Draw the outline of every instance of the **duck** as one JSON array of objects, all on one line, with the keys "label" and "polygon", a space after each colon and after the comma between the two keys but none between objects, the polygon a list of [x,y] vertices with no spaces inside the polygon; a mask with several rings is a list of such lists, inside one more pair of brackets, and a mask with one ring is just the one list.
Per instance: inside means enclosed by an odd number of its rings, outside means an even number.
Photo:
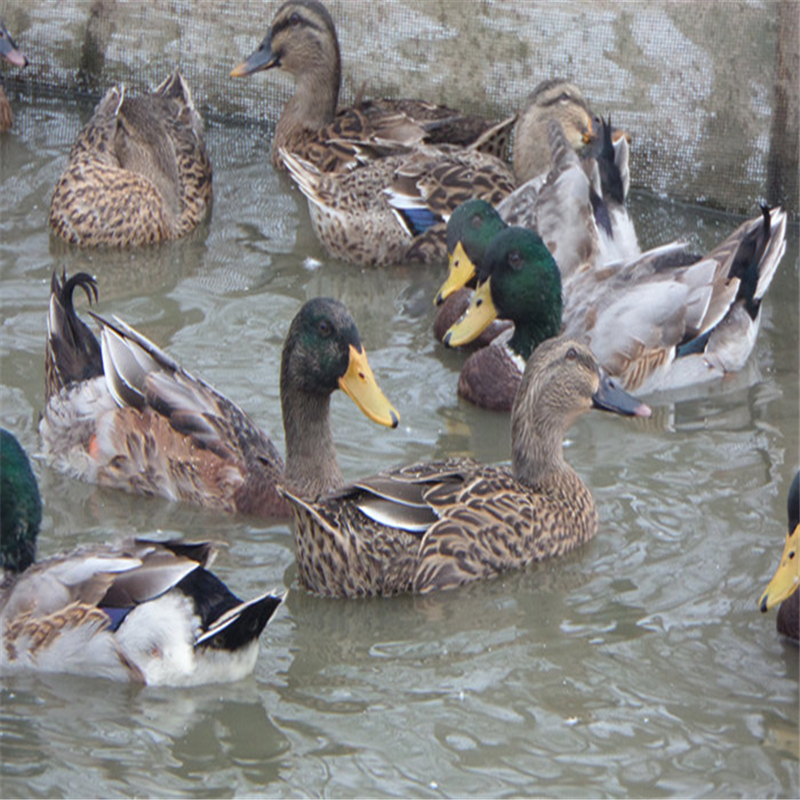
[{"label": "duck", "polygon": [[363,101],[360,93],[353,106],[339,109],[338,105],[341,82],[341,55],[335,24],[329,10],[319,0],[288,0],[277,9],[266,36],[255,51],[230,72],[233,78],[249,76],[263,70],[279,68],[295,78],[295,92],[282,111],[275,130],[271,155],[275,170],[285,170],[282,150],[290,152],[323,172],[349,171],[360,164],[425,143],[435,145],[446,143],[461,146],[471,145],[502,158],[507,153],[514,120],[513,116],[494,122],[422,100],[381,98]]},{"label": "duck", "polygon": [[272,441],[235,403],[187,371],[151,341],[116,317],[113,322],[90,311],[100,328],[100,341],[75,311],[73,293],[80,288],[92,303],[98,296],[96,279],[84,272],[70,277],[53,275],[48,316],[45,406],[39,426],[44,459],[53,467],[84,481],[139,494],[189,502],[206,508],[272,519],[290,518],[290,509],[277,486],[307,459],[323,483],[337,480],[338,468],[324,459],[332,445],[319,429],[314,415],[335,389],[341,388],[371,420],[395,428],[400,418],[378,386],[351,316],[340,309],[327,314],[324,302],[316,316],[306,313],[304,325],[293,324],[284,345],[281,392],[287,451],[287,466]]},{"label": "duck", "polygon": [[779,565],[773,577],[759,599],[758,604],[761,612],[765,613],[780,603],[776,624],[779,634],[797,642],[800,638],[800,594],[797,590],[800,583],[800,560],[798,556],[800,549],[800,470],[793,479],[788,496],[787,508],[788,514],[788,529],[786,541]]},{"label": "duck", "polygon": [[42,503],[37,481],[26,453],[13,433],[3,428],[0,432],[0,562],[3,572],[0,588],[0,634],[3,651],[0,674],[39,673],[68,673],[148,685],[191,685],[238,680],[252,673],[258,656],[260,635],[285,598],[287,592],[271,592],[243,602],[209,569],[218,548],[213,542],[165,541],[130,539],[110,544],[92,544],[36,562],[37,539],[42,517]]},{"label": "duck", "polygon": [[513,335],[499,338],[467,358],[459,375],[458,394],[474,404],[495,410],[509,410],[527,358],[543,340],[563,333],[588,344],[602,365],[626,390],[642,394],[678,390],[718,379],[743,368],[753,348],[760,325],[762,301],[785,251],[786,213],[781,209],[763,207],[761,215],[746,221],[703,257],[694,256],[682,243],[671,243],[647,252],[629,262],[598,267],[590,264],[565,279],[541,236],[528,228],[510,227],[498,234],[489,245],[478,278],[478,286],[467,313],[447,333],[443,342],[449,347],[466,344],[498,316],[514,322]]},{"label": "duck", "polygon": [[114,86],[106,92],[72,146],[67,165],[57,183],[50,203],[49,222],[54,234],[68,242],[84,247],[104,245],[116,247],[137,246],[177,239],[194,229],[209,213],[212,200],[212,167],[203,139],[203,121],[193,102],[190,90],[179,71],[175,71],[151,93],[132,98],[124,85]]},{"label": "duck", "polygon": [[[28,63],[28,59],[18,48],[8,31],[2,19],[0,19],[0,60],[4,60],[13,66],[24,68]],[[10,130],[13,123],[13,112],[9,101],[0,83],[0,133]]]},{"label": "duck", "polygon": [[561,337],[544,343],[528,362],[511,418],[512,467],[484,465],[471,458],[454,458],[387,469],[372,477],[361,479],[315,500],[287,485],[284,490],[293,507],[296,551],[300,586],[314,594],[332,597],[390,596],[405,593],[426,594],[450,589],[569,552],[595,536],[598,528],[598,513],[590,491],[564,458],[562,441],[565,432],[576,418],[593,407],[629,416],[649,416],[650,409],[607,378],[587,346]]},{"label": "duck", "polygon": [[[447,260],[446,227],[453,210],[466,201],[477,198],[502,207],[502,201],[518,189],[518,180],[509,166],[496,157],[476,149],[441,145],[434,147],[420,145],[411,151],[387,156],[347,173],[327,173],[287,150],[282,150],[283,161],[292,178],[307,200],[314,232],[329,256],[363,266],[386,266],[398,263],[438,263]],[[535,125],[526,125],[524,139],[520,134],[514,147],[528,147],[527,138],[548,135],[545,120],[558,121],[569,141],[582,148],[594,138],[593,116],[583,101],[580,105],[573,95],[571,103],[551,102],[550,93],[541,92],[527,115],[535,117]],[[519,200],[508,206],[509,220],[518,221],[523,203]],[[561,80],[554,87],[572,86]],[[542,169],[546,169],[549,161],[542,161]]]},{"label": "duck", "polygon": [[[489,243],[496,234],[510,225],[532,228],[544,238],[550,251],[557,254],[562,274],[569,275],[582,265],[592,263],[598,266],[616,261],[633,259],[642,253],[626,203],[630,183],[628,145],[624,133],[614,142],[614,126],[600,117],[595,117],[595,138],[579,153],[558,119],[545,117],[540,111],[537,142],[546,128],[553,163],[548,173],[536,176],[521,186],[494,208],[484,200],[475,198],[456,208],[447,220],[446,235],[448,274],[433,301],[438,308],[433,327],[435,339],[441,342],[449,329],[466,312],[473,294],[477,273]],[[471,344],[481,348],[506,329],[494,322]],[[555,89],[563,85],[565,96],[571,97],[580,90],[562,81],[550,86]]]}]

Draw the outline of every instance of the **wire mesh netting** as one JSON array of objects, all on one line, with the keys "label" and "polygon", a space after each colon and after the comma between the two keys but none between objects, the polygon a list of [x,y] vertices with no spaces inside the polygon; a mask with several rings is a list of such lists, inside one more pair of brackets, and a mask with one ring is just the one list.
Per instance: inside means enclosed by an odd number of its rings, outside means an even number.
[{"label": "wire mesh netting", "polygon": [[[800,62],[797,0],[484,0],[329,0],[328,6],[337,24],[343,58],[342,104],[348,103],[364,88],[367,95],[418,97],[497,117],[516,111],[539,80],[560,75],[578,83],[594,108],[631,132],[633,187],[749,215],[757,202],[781,203],[797,214]],[[10,93],[55,93],[68,98],[81,91],[97,95],[118,81],[137,92],[154,86],[177,66],[186,77],[199,107],[212,118],[274,122],[293,89],[290,77],[272,72],[246,80],[231,80],[229,70],[260,43],[280,2],[233,0],[197,3],[192,0],[0,0],[0,14],[31,62],[25,70],[4,69],[3,78]]]}]

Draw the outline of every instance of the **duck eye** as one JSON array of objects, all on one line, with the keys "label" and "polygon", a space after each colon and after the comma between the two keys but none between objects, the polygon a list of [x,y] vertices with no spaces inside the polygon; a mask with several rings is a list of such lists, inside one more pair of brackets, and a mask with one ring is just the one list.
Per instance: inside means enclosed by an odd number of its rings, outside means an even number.
[{"label": "duck eye", "polygon": [[480,228],[482,224],[482,219],[477,213],[470,218],[470,224],[471,228],[476,229]]},{"label": "duck eye", "polygon": [[577,359],[577,352],[574,348],[570,347],[566,354],[566,359],[570,361],[573,361]]},{"label": "duck eye", "polygon": [[294,27],[298,26],[300,23],[300,16],[297,12],[293,12],[289,19],[289,24]]},{"label": "duck eye", "polygon": [[320,334],[323,338],[328,338],[332,333],[332,327],[331,323],[327,320],[321,320],[318,324],[318,330]]},{"label": "duck eye", "polygon": [[513,270],[518,271],[521,269],[523,260],[521,255],[518,250],[514,250],[509,253],[508,260],[509,265]]}]

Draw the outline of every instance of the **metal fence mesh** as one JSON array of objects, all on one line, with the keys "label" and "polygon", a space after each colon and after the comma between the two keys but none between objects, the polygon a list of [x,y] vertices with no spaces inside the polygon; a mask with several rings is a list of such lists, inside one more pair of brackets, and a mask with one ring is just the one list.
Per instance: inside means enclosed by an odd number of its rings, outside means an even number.
[{"label": "metal fence mesh", "polygon": [[[798,30],[799,0],[382,0],[327,0],[337,25],[343,58],[342,104],[349,103],[363,86],[367,95],[420,97],[496,117],[515,111],[538,81],[555,75],[570,78],[582,88],[594,108],[631,132],[633,187],[746,214],[760,201],[780,202],[798,213],[798,182],[800,50]],[[269,72],[243,81],[229,78],[230,69],[259,44],[280,2],[243,0],[0,0],[0,14],[31,62],[24,71],[3,69],[4,82],[10,93],[56,92],[68,97],[79,90],[98,94],[121,80],[136,92],[157,85],[172,68],[179,67],[190,83],[197,104],[208,116],[274,122],[292,89],[290,77]]]}]

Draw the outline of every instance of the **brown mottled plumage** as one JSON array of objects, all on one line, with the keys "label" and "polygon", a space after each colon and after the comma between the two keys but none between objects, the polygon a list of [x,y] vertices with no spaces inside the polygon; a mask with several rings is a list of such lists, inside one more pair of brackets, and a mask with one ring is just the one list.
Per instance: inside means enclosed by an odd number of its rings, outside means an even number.
[{"label": "brown mottled plumage", "polygon": [[110,321],[92,313],[101,328],[102,349],[88,327],[77,318],[71,298],[75,287],[83,288],[90,300],[97,294],[94,278],[82,272],[69,279],[53,276],[48,323],[46,404],[40,424],[44,456],[56,467],[83,480],[136,493],[186,501],[209,508],[273,518],[289,516],[289,506],[275,486],[286,478],[307,489],[332,490],[342,483],[327,423],[330,393],[341,387],[372,420],[396,426],[398,417],[378,389],[351,317],[340,303],[320,299],[306,303],[293,322],[284,346],[281,392],[287,451],[286,467],[273,443],[239,407],[202,381],[193,377],[158,347],[120,320]]},{"label": "brown mottled plumage", "polygon": [[317,498],[286,489],[295,514],[296,550],[301,584],[314,593],[332,596],[391,595],[411,591],[424,593],[450,588],[568,552],[595,535],[599,521],[590,491],[563,458],[562,435],[576,417],[594,406],[626,414],[647,415],[650,410],[606,380],[588,348],[560,338],[540,347],[528,364],[512,417],[513,468],[481,465],[471,459],[455,459],[396,468],[357,482],[332,495]]},{"label": "brown mottled plumage", "polygon": [[358,100],[351,108],[337,110],[341,79],[341,59],[338,39],[332,17],[324,5],[316,0],[290,0],[279,7],[265,38],[257,50],[230,73],[234,78],[277,67],[292,75],[296,83],[295,94],[287,103],[276,126],[272,149],[272,163],[277,170],[284,167],[281,149],[294,154],[323,172],[350,170],[359,163],[422,143],[472,145],[486,152],[505,158],[514,117],[495,123],[421,100],[399,99]]},{"label": "brown mottled plumage", "polygon": [[177,71],[150,94],[132,98],[126,95],[125,87],[113,87],[102,98],[89,122],[84,126],[71,150],[68,163],[57,184],[50,204],[50,225],[58,236],[70,242],[84,246],[106,245],[117,246],[150,244],[182,237],[203,220],[209,210],[212,197],[212,168],[204,145],[202,120],[193,103],[189,89]]}]

